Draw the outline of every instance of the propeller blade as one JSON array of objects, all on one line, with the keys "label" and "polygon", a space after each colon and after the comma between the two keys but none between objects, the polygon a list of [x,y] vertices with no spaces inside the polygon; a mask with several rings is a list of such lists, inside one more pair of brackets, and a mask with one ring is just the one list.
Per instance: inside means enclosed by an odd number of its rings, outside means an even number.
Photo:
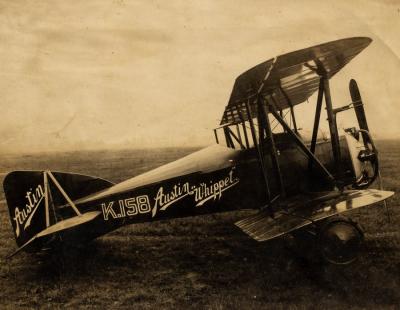
[{"label": "propeller blade", "polygon": [[[351,79],[349,85],[349,89],[352,101],[354,105],[354,108],[359,125],[359,128],[363,130],[369,131],[368,124],[367,122],[364,108],[359,89],[357,83],[354,79]],[[362,136],[363,138],[364,144],[366,144],[370,142],[368,135],[364,132],[362,132]]]}]

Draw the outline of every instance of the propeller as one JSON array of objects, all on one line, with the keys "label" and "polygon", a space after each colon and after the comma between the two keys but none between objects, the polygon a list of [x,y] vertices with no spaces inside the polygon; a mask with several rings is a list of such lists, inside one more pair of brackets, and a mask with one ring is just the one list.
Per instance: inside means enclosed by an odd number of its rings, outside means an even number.
[{"label": "propeller", "polygon": [[[372,177],[368,176],[363,176],[363,180],[362,180],[354,187],[363,188],[369,186],[377,178],[380,190],[383,190],[383,186],[381,174],[379,166],[378,157],[378,152],[375,146],[369,130],[364,108],[359,89],[357,83],[354,79],[351,79],[349,85],[349,89],[353,105],[359,126],[365,148],[364,152],[360,152],[359,159],[364,162],[369,161],[373,167],[374,172]],[[391,221],[389,210],[385,199],[384,204],[389,223]]]},{"label": "propeller", "polygon": [[369,147],[365,144],[370,143],[370,138],[368,134],[369,130],[368,125],[366,118],[364,107],[361,97],[359,89],[357,83],[354,79],[351,79],[349,84],[349,88],[352,101],[360,129],[363,130],[362,135],[365,147]]}]

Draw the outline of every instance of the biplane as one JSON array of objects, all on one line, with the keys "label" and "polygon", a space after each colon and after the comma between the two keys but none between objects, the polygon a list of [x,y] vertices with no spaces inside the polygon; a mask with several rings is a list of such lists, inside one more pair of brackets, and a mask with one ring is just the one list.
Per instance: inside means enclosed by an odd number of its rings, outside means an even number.
[{"label": "biplane", "polygon": [[[306,232],[314,236],[321,255],[326,261],[337,264],[348,264],[356,259],[363,241],[363,233],[360,226],[342,213],[382,202],[395,192],[367,188],[380,176],[378,152],[368,127],[364,107],[356,81],[351,79],[349,86],[351,101],[346,105],[334,108],[331,98],[329,80],[372,42],[371,38],[355,37],[330,42],[275,57],[252,68],[240,75],[236,80],[218,128],[214,130],[216,144],[205,148],[183,158],[117,184],[97,177],[45,170],[41,171],[15,171],[8,174],[4,181],[4,189],[18,249],[12,255],[22,250],[35,251],[54,248],[62,244],[83,244],[125,225],[146,222],[244,209],[255,209],[254,213],[234,224],[257,241],[266,241],[284,235]],[[301,104],[314,104],[307,101],[316,93],[315,113],[312,135],[307,138],[297,126],[295,106]],[[338,114],[353,109],[359,125],[339,131],[336,119]],[[324,137],[320,135],[320,118],[324,106],[330,134]]]}]

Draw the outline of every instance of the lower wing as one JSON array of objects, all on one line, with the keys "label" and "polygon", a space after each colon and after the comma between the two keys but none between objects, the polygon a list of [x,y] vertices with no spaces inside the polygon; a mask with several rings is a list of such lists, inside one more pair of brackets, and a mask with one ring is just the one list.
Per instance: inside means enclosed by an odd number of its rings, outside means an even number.
[{"label": "lower wing", "polygon": [[261,211],[256,214],[235,223],[240,229],[253,238],[258,241],[266,241],[291,232],[326,218],[348,211],[378,203],[392,196],[395,192],[370,189],[365,190],[353,190],[345,191],[336,195],[322,193],[318,195],[313,194],[312,198],[301,197],[301,201],[296,204],[289,207],[288,210],[282,210],[275,212],[273,218],[268,210]]}]

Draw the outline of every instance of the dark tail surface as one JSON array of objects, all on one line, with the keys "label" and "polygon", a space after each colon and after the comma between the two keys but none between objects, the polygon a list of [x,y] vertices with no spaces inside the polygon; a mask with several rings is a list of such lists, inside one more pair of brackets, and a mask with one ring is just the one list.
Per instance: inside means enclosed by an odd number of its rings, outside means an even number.
[{"label": "dark tail surface", "polygon": [[[51,181],[45,182],[45,171],[15,171],[8,174],[4,180],[3,185],[6,198],[9,210],[10,219],[18,246],[22,246],[40,232],[57,222],[57,207],[65,204],[66,202],[64,197]],[[72,201],[77,199],[110,187],[113,183],[99,178],[76,174],[52,172],[52,174]],[[46,199],[48,202],[48,209],[46,210],[45,203]]]}]

